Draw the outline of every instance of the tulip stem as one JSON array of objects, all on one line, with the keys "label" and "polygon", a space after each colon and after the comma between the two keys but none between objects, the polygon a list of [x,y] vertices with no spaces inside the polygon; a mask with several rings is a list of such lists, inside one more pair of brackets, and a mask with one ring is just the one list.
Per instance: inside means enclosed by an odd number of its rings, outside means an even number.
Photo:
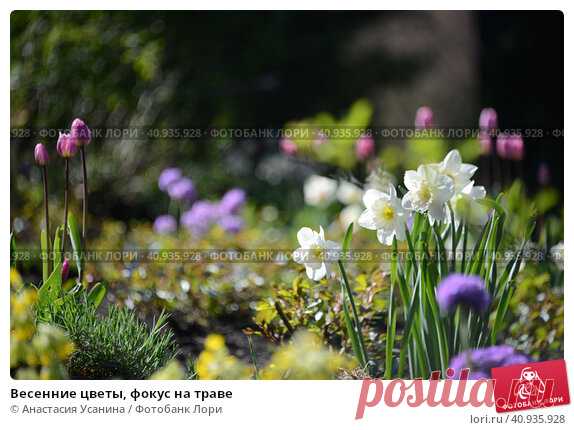
[{"label": "tulip stem", "polygon": [[68,211],[69,189],[69,159],[65,157],[65,177],[64,200],[64,223],[62,237],[62,254],[65,255],[65,246],[68,227]]},{"label": "tulip stem", "polygon": [[[51,242],[50,227],[49,218],[48,195],[48,188],[47,169],[45,165],[43,165],[42,168],[43,185],[44,199],[44,210],[45,224],[46,234],[47,238],[48,250],[51,250]],[[48,273],[50,273],[50,263],[48,259]]]},{"label": "tulip stem", "polygon": [[84,243],[84,248],[86,245],[86,227],[87,209],[88,201],[87,203],[88,191],[87,174],[86,161],[86,157],[84,145],[81,145],[80,150],[82,163],[83,175],[83,201],[82,224],[82,239]]}]

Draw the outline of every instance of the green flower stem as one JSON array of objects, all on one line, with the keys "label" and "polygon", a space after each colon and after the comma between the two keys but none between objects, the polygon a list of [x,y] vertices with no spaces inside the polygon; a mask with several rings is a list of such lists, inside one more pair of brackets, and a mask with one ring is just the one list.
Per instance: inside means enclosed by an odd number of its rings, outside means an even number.
[{"label": "green flower stem", "polygon": [[82,239],[84,243],[84,249],[86,246],[86,225],[88,202],[88,191],[87,172],[86,163],[85,144],[80,147],[81,161],[82,161],[83,177],[83,200],[82,223]]},{"label": "green flower stem", "polygon": [[368,365],[369,362],[363,339],[360,321],[353,296],[347,276],[346,272],[343,265],[339,259],[338,264],[342,276],[344,289],[349,300],[354,320],[354,323],[358,339],[362,357],[364,361],[364,364]]},{"label": "green flower stem", "polygon": [[[42,168],[43,183],[44,201],[44,211],[45,225],[47,240],[47,249],[50,250],[52,249],[51,244],[51,239],[49,217],[48,192],[48,188],[47,169],[45,165]],[[48,260],[47,263],[48,273],[51,273],[50,268],[50,260],[47,255]]]},{"label": "green flower stem", "polygon": [[66,238],[68,230],[68,212],[69,190],[69,159],[65,157],[65,178],[64,201],[64,221],[62,235],[62,257],[65,252],[65,248]]}]

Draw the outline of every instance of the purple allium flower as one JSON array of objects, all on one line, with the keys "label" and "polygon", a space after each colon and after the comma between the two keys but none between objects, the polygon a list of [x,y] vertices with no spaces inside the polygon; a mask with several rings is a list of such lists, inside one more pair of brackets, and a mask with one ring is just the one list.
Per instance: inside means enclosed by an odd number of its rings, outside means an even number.
[{"label": "purple allium flower", "polygon": [[415,117],[415,127],[418,129],[427,129],[433,127],[433,112],[431,108],[427,106],[422,106],[417,109]]},{"label": "purple allium flower", "polygon": [[72,123],[70,130],[70,134],[73,141],[76,146],[88,145],[91,141],[91,132],[87,125],[86,125],[82,119],[76,118]]},{"label": "purple allium flower", "polygon": [[235,234],[242,230],[244,224],[243,219],[239,216],[233,215],[229,215],[221,218],[217,223],[223,228],[225,232]]},{"label": "purple allium flower", "polygon": [[449,367],[455,370],[454,378],[458,378],[462,369],[469,368],[470,370],[469,379],[490,378],[490,372],[492,368],[517,364],[527,363],[531,360],[526,355],[516,352],[511,346],[505,345],[498,345],[485,348],[464,351],[452,358],[450,362]]},{"label": "purple allium flower", "polygon": [[162,215],[158,216],[154,222],[153,227],[154,231],[159,234],[169,234],[175,232],[177,229],[177,222],[175,218],[171,215]]},{"label": "purple allium flower", "polygon": [[46,148],[43,144],[39,143],[35,146],[34,153],[34,155],[36,163],[41,166],[45,166],[49,161],[49,155]]},{"label": "purple allium flower", "polygon": [[292,156],[296,154],[298,149],[297,146],[294,141],[288,138],[282,138],[279,142],[279,146],[282,152],[287,155]]},{"label": "purple allium flower", "polygon": [[181,223],[191,232],[196,235],[201,235],[206,233],[211,227],[214,222],[217,221],[218,215],[218,207],[216,204],[206,201],[196,201],[190,209],[182,214],[181,219]]},{"label": "purple allium flower", "polygon": [[168,187],[182,177],[182,173],[180,169],[176,168],[165,168],[161,173],[158,179],[158,184],[161,191],[167,191]]},{"label": "purple allium flower", "polygon": [[537,180],[540,185],[547,185],[551,182],[551,177],[550,170],[547,164],[543,162],[539,166],[537,172]]},{"label": "purple allium flower", "polygon": [[490,107],[482,109],[479,118],[479,126],[480,130],[485,132],[490,133],[497,128],[498,124],[497,112],[493,108]]},{"label": "purple allium flower", "polygon": [[57,151],[59,155],[65,158],[73,157],[77,151],[77,147],[74,142],[74,141],[69,134],[61,133],[60,131],[59,137],[57,143]]},{"label": "purple allium flower", "polygon": [[436,292],[437,301],[442,312],[446,313],[454,311],[457,306],[465,306],[477,312],[481,313],[487,310],[490,303],[490,296],[486,289],[484,281],[479,276],[458,274],[451,274],[442,280],[439,285]]},{"label": "purple allium flower", "polygon": [[62,281],[66,281],[69,275],[70,264],[68,259],[66,258],[64,258],[61,269],[61,277]]},{"label": "purple allium flower", "polygon": [[235,188],[226,192],[219,203],[218,211],[221,216],[229,215],[233,214],[237,214],[238,212],[246,202],[246,195],[245,191],[239,188]]},{"label": "purple allium flower", "polygon": [[186,177],[182,177],[173,183],[169,185],[167,191],[171,199],[179,201],[193,201],[196,196],[196,192],[195,187],[191,179]]},{"label": "purple allium flower", "polygon": [[374,140],[371,136],[367,136],[363,135],[356,141],[355,148],[355,152],[357,157],[360,161],[364,161],[374,155],[375,151],[375,144]]}]

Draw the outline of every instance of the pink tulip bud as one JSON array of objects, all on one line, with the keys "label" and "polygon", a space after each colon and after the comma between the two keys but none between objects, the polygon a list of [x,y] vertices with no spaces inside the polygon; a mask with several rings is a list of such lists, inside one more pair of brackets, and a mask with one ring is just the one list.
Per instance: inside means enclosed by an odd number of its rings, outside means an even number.
[{"label": "pink tulip bud", "polygon": [[298,149],[297,146],[294,141],[288,138],[282,138],[279,143],[280,148],[283,153],[287,155],[292,156],[296,154]]},{"label": "pink tulip bud", "polygon": [[76,146],[88,145],[91,141],[91,132],[87,125],[86,125],[82,119],[76,118],[72,123],[70,130],[70,135]]},{"label": "pink tulip bud", "polygon": [[522,136],[517,134],[511,135],[508,139],[508,155],[510,159],[517,161],[524,159],[524,142]]},{"label": "pink tulip bud", "polygon": [[498,122],[497,113],[494,108],[489,107],[482,109],[479,118],[479,126],[480,130],[485,132],[490,133],[498,127]]},{"label": "pink tulip bud", "polygon": [[61,274],[62,282],[63,282],[68,279],[69,271],[70,266],[69,261],[67,258],[64,258],[61,269]]},{"label": "pink tulip bud", "polygon": [[71,134],[60,133],[57,144],[57,151],[59,155],[65,158],[73,157],[77,151],[77,147],[74,142],[70,135]]},{"label": "pink tulip bud", "polygon": [[415,120],[415,127],[418,129],[427,129],[433,127],[433,112],[431,108],[427,106],[422,106],[417,109]]},{"label": "pink tulip bud", "polygon": [[483,155],[487,155],[491,154],[492,150],[492,139],[491,137],[488,133],[480,131],[478,137],[482,156]]},{"label": "pink tulip bud", "polygon": [[34,155],[36,163],[41,166],[45,166],[49,161],[49,156],[48,152],[46,148],[43,144],[39,143],[35,146],[34,153]]},{"label": "pink tulip bud", "polygon": [[356,143],[355,148],[356,155],[359,160],[364,161],[374,155],[375,151],[375,144],[374,140],[371,136],[367,136],[363,135],[358,139]]},{"label": "pink tulip bud", "polygon": [[505,159],[510,158],[509,155],[509,136],[506,134],[502,133],[497,136],[496,147],[496,149],[497,153],[500,158]]},{"label": "pink tulip bud", "polygon": [[537,173],[537,179],[539,184],[542,185],[546,185],[550,184],[551,180],[551,176],[549,166],[544,162],[539,165]]}]

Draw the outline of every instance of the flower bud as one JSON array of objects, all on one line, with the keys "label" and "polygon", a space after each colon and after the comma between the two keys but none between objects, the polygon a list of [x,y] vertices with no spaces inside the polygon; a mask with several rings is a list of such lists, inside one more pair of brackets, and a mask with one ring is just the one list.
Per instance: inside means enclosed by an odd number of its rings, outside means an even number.
[{"label": "flower bud", "polygon": [[367,136],[363,135],[358,139],[356,143],[355,148],[356,155],[359,160],[364,161],[374,155],[375,149],[375,144],[374,140],[371,136]]},{"label": "flower bud", "polygon": [[296,154],[298,149],[297,146],[294,141],[288,138],[284,138],[279,141],[279,145],[282,152],[287,155],[292,156]]},{"label": "flower bud", "polygon": [[77,151],[77,147],[74,142],[70,135],[71,134],[60,133],[57,144],[57,151],[59,155],[65,158],[73,157]]},{"label": "flower bud", "polygon": [[551,180],[551,175],[549,167],[547,163],[544,162],[539,165],[537,172],[537,180],[539,184],[545,186],[550,184]]},{"label": "flower bud", "polygon": [[524,157],[524,142],[522,136],[517,134],[509,136],[507,146],[508,144],[508,152],[509,158],[516,161],[521,161]]},{"label": "flower bud", "polygon": [[422,106],[417,109],[415,120],[415,127],[418,129],[427,129],[433,127],[433,112],[431,108],[427,106]]},{"label": "flower bud", "polygon": [[62,282],[66,281],[68,277],[69,273],[69,260],[66,258],[64,258],[61,269],[61,274]]},{"label": "flower bud", "polygon": [[485,132],[490,133],[498,127],[497,113],[494,108],[489,107],[482,109],[479,118],[479,126],[480,130]]},{"label": "flower bud", "polygon": [[70,130],[70,134],[73,141],[76,146],[81,146],[89,144],[91,141],[91,132],[87,125],[86,125],[82,119],[76,118],[72,123]]},{"label": "flower bud", "polygon": [[505,159],[509,158],[509,136],[506,134],[502,133],[497,136],[496,145],[496,151],[498,155],[501,159]]},{"label": "flower bud", "polygon": [[48,152],[46,148],[43,144],[39,143],[35,146],[34,153],[34,155],[36,163],[41,166],[45,166],[49,161],[49,156]]},{"label": "flower bud", "polygon": [[478,138],[480,146],[481,154],[484,155],[490,155],[492,151],[492,141],[491,137],[488,133],[481,131],[480,130]]}]

